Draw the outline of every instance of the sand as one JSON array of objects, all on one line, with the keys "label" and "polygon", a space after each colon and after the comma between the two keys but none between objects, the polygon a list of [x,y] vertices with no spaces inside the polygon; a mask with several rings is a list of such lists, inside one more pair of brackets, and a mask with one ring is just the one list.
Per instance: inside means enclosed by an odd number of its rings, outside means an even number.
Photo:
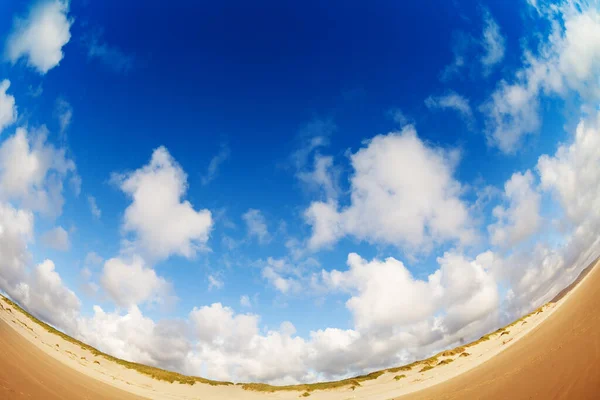
[{"label": "sand", "polygon": [[560,299],[564,303],[538,327],[508,349],[481,366],[444,383],[399,399],[492,399],[600,399],[600,268],[594,267],[576,289]]},{"label": "sand", "polygon": [[[368,399],[372,400],[407,399],[549,399],[557,398],[582,399],[600,398],[600,290],[600,268],[587,269],[588,275],[582,275],[578,286],[573,285],[540,313],[531,316],[512,327],[504,335],[496,334],[489,340],[467,349],[469,357],[451,356],[438,359],[452,359],[452,363],[437,366],[428,372],[420,372],[422,365],[406,372],[386,373],[376,379],[362,382],[354,391],[348,387],[334,390],[311,392],[309,399]],[[203,384],[187,385],[158,381],[100,357],[47,331],[0,299],[0,399],[137,399],[141,398],[162,399],[299,399],[302,392],[295,391],[264,393],[244,390],[239,386],[212,386]],[[407,375],[399,381],[393,378],[398,375]]]},{"label": "sand", "polygon": [[67,366],[38,349],[30,343],[4,322],[0,320],[0,399],[107,399],[141,399],[136,396],[112,387],[97,380],[89,377]]}]

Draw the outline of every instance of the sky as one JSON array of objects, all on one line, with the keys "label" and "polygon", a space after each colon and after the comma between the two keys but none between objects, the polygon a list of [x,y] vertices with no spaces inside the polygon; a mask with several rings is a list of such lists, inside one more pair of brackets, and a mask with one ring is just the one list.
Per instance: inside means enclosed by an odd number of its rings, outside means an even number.
[{"label": "sky", "polygon": [[47,0],[0,2],[0,290],[55,327],[116,357],[219,380],[288,384],[340,378],[402,364],[475,339],[550,300],[600,253],[600,4],[594,1],[571,0],[360,2],[197,2]]}]

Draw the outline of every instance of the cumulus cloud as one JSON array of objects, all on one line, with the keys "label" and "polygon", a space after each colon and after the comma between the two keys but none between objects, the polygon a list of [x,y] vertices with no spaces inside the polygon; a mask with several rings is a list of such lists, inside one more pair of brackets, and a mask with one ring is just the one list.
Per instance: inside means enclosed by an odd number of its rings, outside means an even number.
[{"label": "cumulus cloud", "polygon": [[70,243],[69,236],[68,232],[62,227],[58,226],[44,233],[41,237],[41,242],[47,247],[49,247],[59,251],[68,251],[70,247]]},{"label": "cumulus cloud", "polygon": [[13,29],[7,40],[5,58],[14,64],[21,58],[25,58],[29,66],[36,69],[39,73],[44,74],[58,65],[64,56],[62,48],[68,43],[71,37],[70,30],[73,20],[68,17],[69,7],[69,2],[65,0],[55,0],[47,1],[43,0],[35,4],[30,10],[28,15],[24,18],[15,18]]},{"label": "cumulus cloud", "polygon": [[187,175],[164,147],[159,147],[153,153],[149,163],[137,170],[123,174],[114,174],[112,179],[133,201],[125,210],[123,230],[134,234],[134,246],[146,256],[155,260],[164,259],[174,254],[190,258],[194,257],[197,251],[205,249],[213,223],[211,212],[205,209],[196,211],[190,202],[182,199],[187,190]]},{"label": "cumulus cloud", "polygon": [[71,332],[75,331],[75,324],[80,311],[80,302],[76,294],[66,287],[58,273],[56,272],[54,263],[50,260],[45,260],[36,266],[26,281],[19,284],[16,289],[15,298],[30,312],[53,325]]},{"label": "cumulus cloud", "polygon": [[30,211],[16,209],[8,204],[0,202],[0,266],[0,288],[13,297],[15,288],[24,278],[25,269],[31,259],[31,257],[27,249],[27,245],[33,238],[34,217]]},{"label": "cumulus cloud", "polygon": [[505,40],[501,33],[498,25],[491,15],[489,11],[485,9],[484,14],[484,28],[482,41],[482,45],[485,51],[480,60],[484,67],[484,74],[489,74],[491,68],[503,60],[505,52]]},{"label": "cumulus cloud", "polygon": [[494,245],[506,247],[512,247],[525,239],[529,237],[539,229],[541,221],[540,210],[541,195],[534,186],[534,176],[529,170],[522,174],[518,172],[513,174],[510,180],[505,183],[505,189],[504,194],[509,203],[507,208],[500,205],[496,206],[493,210],[493,215],[498,221],[488,227],[490,235],[490,242]]},{"label": "cumulus cloud", "polygon": [[17,109],[14,96],[6,93],[10,86],[10,81],[5,79],[0,84],[0,133],[7,127],[15,122],[17,118]]},{"label": "cumulus cloud", "polygon": [[102,351],[120,358],[145,364],[185,372],[186,368],[186,359],[191,349],[191,345],[187,331],[187,326],[184,322],[177,320],[167,320],[156,322],[142,314],[138,307],[132,306],[125,313],[113,312],[107,312],[98,306],[94,306],[94,315],[89,318],[81,318],[78,322],[77,337]]},{"label": "cumulus cloud", "polygon": [[52,144],[46,142],[48,131],[43,127],[35,131],[29,133],[23,128],[17,128],[16,133],[0,144],[0,199],[17,201],[25,208],[40,212],[51,217],[55,217],[61,214],[64,201],[62,193],[64,179],[70,174],[74,177],[76,170],[74,162],[66,157],[65,148],[56,149]]},{"label": "cumulus cloud", "polygon": [[129,260],[118,258],[114,258],[110,259],[105,262],[100,280],[101,285],[113,301],[121,307],[126,308],[144,303],[150,303],[163,304],[168,301],[171,294],[171,284],[167,282],[164,278],[158,276],[152,268],[147,267],[142,258],[138,256],[134,256]]},{"label": "cumulus cloud", "polygon": [[450,241],[469,243],[474,237],[466,204],[460,198],[462,185],[452,177],[459,153],[429,146],[419,139],[413,126],[407,126],[402,131],[374,137],[364,147],[350,157],[354,173],[350,180],[351,186],[350,205],[341,209],[335,201],[313,202],[305,212],[305,219],[314,229],[308,245],[314,249],[332,245],[347,234],[372,243],[382,243],[415,250],[419,248],[426,251],[435,243]]},{"label": "cumulus cloud", "polygon": [[270,239],[270,235],[267,227],[266,220],[264,216],[260,210],[254,209],[250,209],[242,215],[242,217],[246,225],[248,234],[251,237],[255,237],[262,244],[267,243]]},{"label": "cumulus cloud", "polygon": [[594,6],[577,2],[565,1],[541,14],[551,23],[552,29],[549,35],[541,41],[536,54],[528,49],[524,55],[524,67],[516,73],[512,81],[502,81],[482,108],[487,117],[486,132],[490,144],[496,146],[505,153],[514,153],[526,136],[536,133],[540,126],[540,98],[542,94],[566,96],[573,93],[577,94],[584,103],[589,102],[594,105],[600,97],[600,83],[597,78],[600,72],[600,13]]},{"label": "cumulus cloud", "polygon": [[447,94],[440,96],[430,96],[425,101],[425,105],[430,109],[452,109],[459,113],[461,117],[470,127],[473,123],[473,113],[468,99],[454,92],[448,92]]},{"label": "cumulus cloud", "polygon": [[391,332],[407,329],[413,324],[432,319],[442,309],[447,312],[440,324],[449,333],[454,333],[463,326],[482,318],[495,309],[498,303],[498,296],[495,281],[487,273],[479,260],[469,261],[459,254],[449,253],[438,259],[441,268],[430,276],[427,281],[414,279],[403,263],[393,258],[389,258],[384,261],[376,260],[368,262],[352,252],[348,257],[349,270],[344,272],[334,270],[329,272],[323,271],[323,278],[326,285],[332,288],[353,293],[346,305],[353,314],[357,330],[366,333],[380,334],[386,331],[388,336]]}]

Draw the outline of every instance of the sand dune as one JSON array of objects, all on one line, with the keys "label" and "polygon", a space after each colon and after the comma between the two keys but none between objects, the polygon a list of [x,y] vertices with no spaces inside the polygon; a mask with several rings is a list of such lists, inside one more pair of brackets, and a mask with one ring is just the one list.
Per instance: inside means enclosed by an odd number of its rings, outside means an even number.
[{"label": "sand dune", "polygon": [[142,398],[110,386],[76,371],[50,356],[34,346],[4,322],[0,320],[0,399],[107,399],[118,399],[129,400]]},{"label": "sand dune", "polygon": [[[467,348],[463,353],[441,355],[431,364],[422,363],[403,371],[387,371],[354,385],[335,389],[305,392],[296,390],[268,393],[246,390],[239,385],[215,386],[199,383],[192,385],[159,381],[93,353],[80,344],[74,343],[49,332],[0,298],[0,399],[136,399],[141,398],[164,399],[296,399],[307,393],[311,399],[367,399],[371,400],[414,399],[600,399],[600,269],[588,267],[578,279],[555,298],[553,303],[504,330],[489,335],[489,339]],[[433,369],[423,370],[425,365],[431,365]]]}]

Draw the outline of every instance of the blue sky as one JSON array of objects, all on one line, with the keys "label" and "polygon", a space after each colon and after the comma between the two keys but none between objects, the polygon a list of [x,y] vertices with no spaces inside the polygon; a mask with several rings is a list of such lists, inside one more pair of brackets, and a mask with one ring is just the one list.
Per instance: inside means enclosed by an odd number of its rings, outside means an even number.
[{"label": "blue sky", "polygon": [[[220,379],[248,379],[282,383],[337,377],[406,361],[479,334],[541,303],[568,282],[595,251],[596,217],[584,222],[581,207],[598,212],[596,158],[593,146],[600,69],[598,4],[585,2],[503,1],[337,2],[261,3],[134,2],[49,1],[1,3],[0,35],[4,48],[0,79],[7,82],[0,109],[0,155],[0,199],[7,215],[30,214],[32,226],[17,231],[0,254],[0,289],[49,322],[117,356]],[[159,327],[175,320],[188,327],[174,337],[186,338],[181,358],[166,359],[119,335],[136,318],[154,327],[146,341],[163,340]],[[257,341],[268,354],[275,347],[302,360],[297,371],[275,364],[253,372],[232,354],[260,358]],[[59,319],[21,288],[44,291],[39,271],[49,272],[53,301],[72,305]],[[11,157],[17,137],[30,144],[21,156]],[[578,123],[592,127],[591,140],[575,134]],[[18,247],[20,262],[9,268],[7,258]],[[375,341],[386,341],[385,355],[375,353]],[[238,343],[233,352],[220,347],[221,341]],[[48,259],[55,264],[51,271],[39,267]],[[361,358],[358,349],[374,355]]]}]

